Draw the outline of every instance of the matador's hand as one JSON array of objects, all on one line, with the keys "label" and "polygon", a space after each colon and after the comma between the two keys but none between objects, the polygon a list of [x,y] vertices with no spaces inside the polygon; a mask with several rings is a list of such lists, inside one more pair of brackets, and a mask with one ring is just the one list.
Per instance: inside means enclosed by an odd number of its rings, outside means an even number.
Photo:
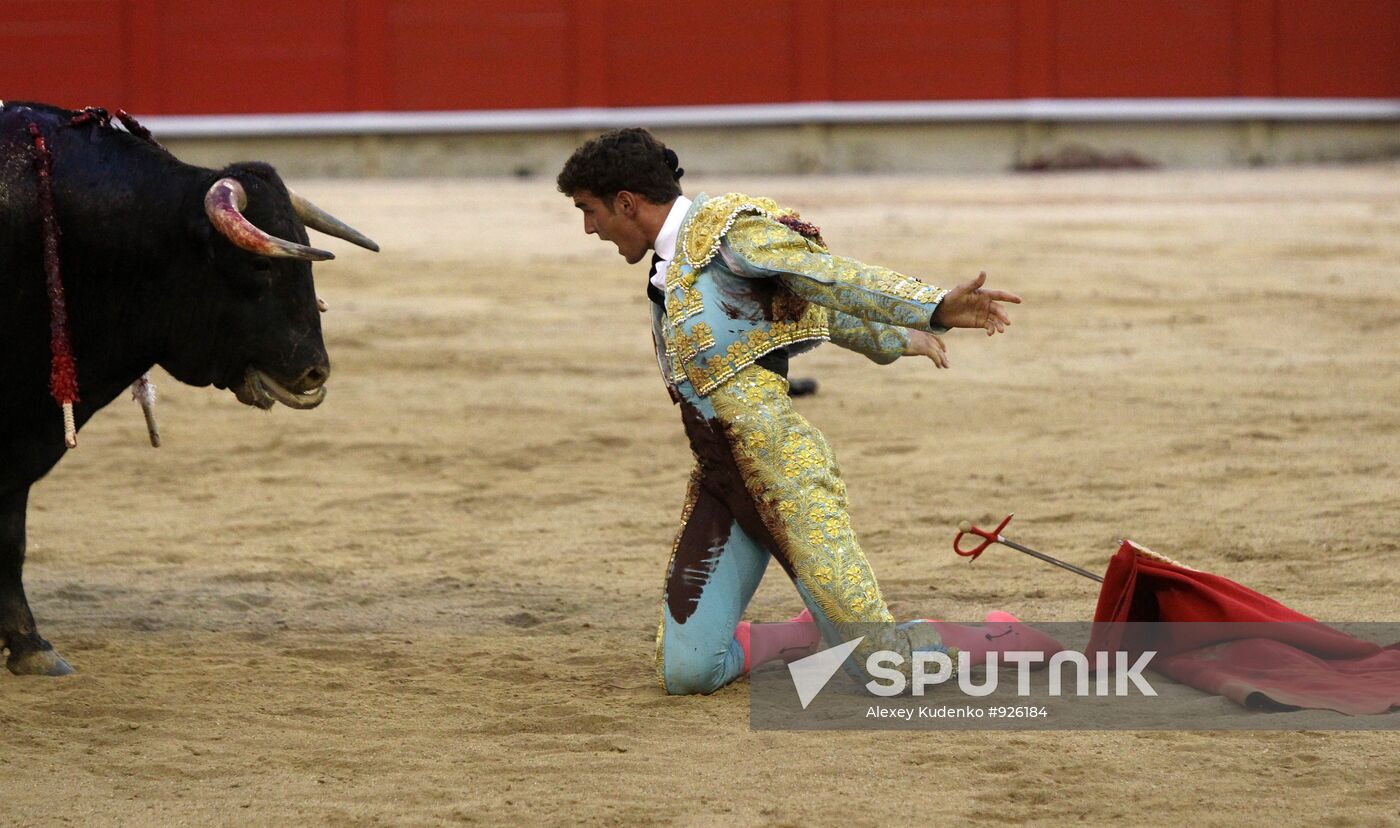
[{"label": "matador's hand", "polygon": [[908,344],[903,352],[904,356],[926,356],[940,369],[948,368],[950,364],[947,358],[946,347],[942,339],[938,336],[914,329],[907,329],[908,339]]},{"label": "matador's hand", "polygon": [[933,316],[934,324],[949,328],[983,328],[989,336],[1001,332],[1010,324],[1010,319],[998,302],[1019,304],[1022,300],[1018,295],[1003,291],[982,289],[987,273],[981,272],[975,279],[959,285],[948,292],[939,304]]}]

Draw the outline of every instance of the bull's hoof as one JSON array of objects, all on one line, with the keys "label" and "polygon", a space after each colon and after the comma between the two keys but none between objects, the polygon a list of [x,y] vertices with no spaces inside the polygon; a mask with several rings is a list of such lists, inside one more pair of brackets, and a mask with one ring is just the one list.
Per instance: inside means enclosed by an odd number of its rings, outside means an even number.
[{"label": "bull's hoof", "polygon": [[76,672],[72,666],[52,648],[51,649],[33,650],[16,655],[11,655],[7,662],[8,669],[15,675],[31,675],[62,676],[72,674]]}]

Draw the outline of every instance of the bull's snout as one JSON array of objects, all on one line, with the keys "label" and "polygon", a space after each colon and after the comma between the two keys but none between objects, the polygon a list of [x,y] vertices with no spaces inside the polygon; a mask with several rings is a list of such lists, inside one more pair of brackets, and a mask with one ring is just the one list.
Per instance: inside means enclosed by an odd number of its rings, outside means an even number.
[{"label": "bull's snout", "polygon": [[327,382],[330,372],[329,364],[324,363],[309,368],[290,386],[295,392],[304,393],[319,388]]},{"label": "bull's snout", "polygon": [[324,401],[326,394],[325,385],[330,373],[329,363],[324,360],[307,368],[293,380],[281,379],[289,375],[262,370],[250,365],[247,369],[242,383],[233,387],[235,395],[245,404],[268,410],[276,402],[297,409],[315,408]]}]

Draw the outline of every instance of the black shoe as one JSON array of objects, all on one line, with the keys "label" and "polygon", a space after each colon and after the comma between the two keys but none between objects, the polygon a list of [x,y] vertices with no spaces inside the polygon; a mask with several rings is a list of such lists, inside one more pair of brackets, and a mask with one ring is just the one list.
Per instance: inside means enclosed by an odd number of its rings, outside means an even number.
[{"label": "black shoe", "polygon": [[791,397],[799,397],[812,395],[816,393],[818,389],[818,382],[814,379],[806,378],[790,380],[789,389],[789,393]]}]

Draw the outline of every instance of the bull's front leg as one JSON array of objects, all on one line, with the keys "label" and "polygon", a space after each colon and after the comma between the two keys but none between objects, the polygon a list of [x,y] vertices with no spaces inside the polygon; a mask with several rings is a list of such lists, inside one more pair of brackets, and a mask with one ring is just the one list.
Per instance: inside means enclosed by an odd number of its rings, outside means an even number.
[{"label": "bull's front leg", "polygon": [[73,668],[39,635],[23,589],[22,577],[26,542],[25,533],[28,485],[0,495],[0,646],[8,650],[7,668],[13,673],[58,676],[74,672]]}]

